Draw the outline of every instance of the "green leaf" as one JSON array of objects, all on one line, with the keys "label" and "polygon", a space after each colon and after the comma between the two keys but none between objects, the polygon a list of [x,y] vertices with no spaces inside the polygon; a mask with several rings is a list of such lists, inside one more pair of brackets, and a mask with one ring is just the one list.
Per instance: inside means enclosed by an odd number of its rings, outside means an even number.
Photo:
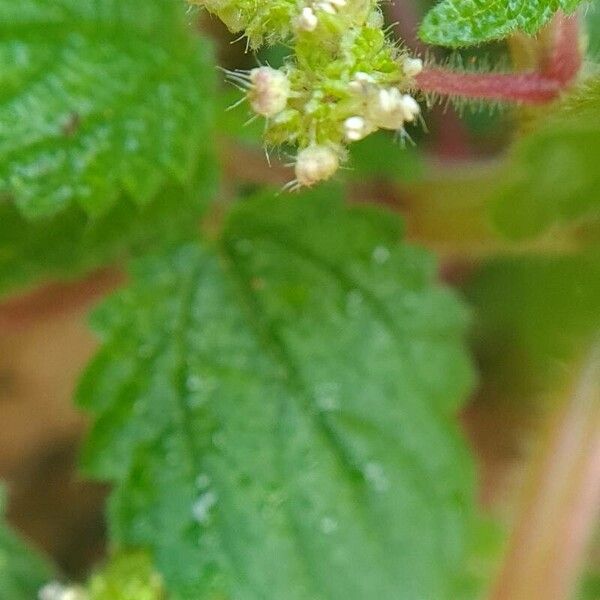
[{"label": "green leaf", "polygon": [[213,67],[206,47],[188,33],[183,15],[184,3],[171,0],[18,0],[0,0],[0,191],[9,196],[28,218],[53,215],[76,203],[90,214],[105,213],[125,191],[138,205],[149,201],[166,183],[187,182],[210,135],[208,124],[212,94]]},{"label": "green leaf", "polygon": [[0,297],[48,279],[61,279],[77,277],[95,268],[126,259],[175,240],[189,239],[197,235],[201,216],[214,189],[214,173],[212,158],[207,156],[200,160],[199,172],[187,188],[179,186],[163,188],[150,202],[141,207],[136,205],[127,197],[123,197],[103,215],[91,216],[78,206],[70,206],[60,214],[30,221],[23,217],[14,205],[0,202]]},{"label": "green leaf", "polygon": [[600,173],[598,166],[600,159],[600,76],[586,82],[551,112],[544,112],[534,126],[534,131],[517,142],[513,149],[502,187],[494,204],[494,222],[503,234],[516,238],[522,238],[538,234],[555,224],[568,224],[582,218],[600,218]]},{"label": "green leaf", "polygon": [[536,33],[557,11],[572,12],[583,0],[443,0],[429,12],[422,23],[420,30],[420,38],[427,43],[451,47],[462,47],[506,38],[515,31],[521,31],[531,34]]},{"label": "green leaf", "polygon": [[31,600],[37,597],[38,590],[49,580],[53,577],[53,570],[49,563],[25,544],[6,524],[3,519],[4,509],[3,488],[0,486],[0,600]]},{"label": "green leaf", "polygon": [[346,209],[331,188],[286,198],[267,196],[238,204],[216,248],[188,244],[135,264],[131,286],[112,298],[95,314],[94,325],[105,343],[80,384],[78,402],[96,415],[82,463],[93,476],[116,482],[108,513],[112,538],[120,547],[149,547],[172,595],[178,599],[344,600],[432,598],[454,600],[462,597],[474,509],[472,464],[454,416],[471,388],[473,377],[463,341],[467,314],[455,297],[436,283],[436,265],[427,252],[402,244],[398,218],[367,208]]}]

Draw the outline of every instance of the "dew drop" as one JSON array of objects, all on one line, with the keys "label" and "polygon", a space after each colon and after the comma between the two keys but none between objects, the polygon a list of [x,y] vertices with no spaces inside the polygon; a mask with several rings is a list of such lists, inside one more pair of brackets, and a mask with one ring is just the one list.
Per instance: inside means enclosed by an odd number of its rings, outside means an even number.
[{"label": "dew drop", "polygon": [[315,386],[315,396],[317,405],[319,409],[325,412],[331,412],[339,409],[339,401],[338,397],[339,391],[339,386],[337,383],[329,382],[321,383]]},{"label": "dew drop", "polygon": [[374,462],[370,462],[365,466],[364,473],[365,478],[372,486],[376,492],[383,493],[389,489],[389,481],[382,466],[378,463]]},{"label": "dew drop", "polygon": [[138,151],[140,147],[140,143],[138,139],[134,137],[128,137],[125,141],[124,147],[125,146],[125,151],[132,153]]},{"label": "dew drop", "polygon": [[72,187],[67,185],[64,185],[59,187],[56,191],[54,195],[55,199],[60,202],[65,201],[69,199],[74,195],[74,191]]},{"label": "dew drop", "polygon": [[328,535],[336,531],[338,527],[338,522],[330,516],[326,516],[321,519],[320,526],[321,530],[324,534]]},{"label": "dew drop", "polygon": [[390,253],[389,249],[384,246],[377,246],[373,251],[372,255],[372,259],[375,263],[379,264],[383,264],[387,262],[390,257]]},{"label": "dew drop", "polygon": [[187,382],[186,381],[188,390],[193,391],[200,391],[202,388],[202,380],[200,377],[196,375],[191,375],[193,376],[188,377]]},{"label": "dew drop", "polygon": [[203,525],[207,525],[210,519],[210,512],[217,502],[218,498],[217,494],[213,491],[209,490],[201,495],[192,506],[192,510],[193,518],[201,524]]}]

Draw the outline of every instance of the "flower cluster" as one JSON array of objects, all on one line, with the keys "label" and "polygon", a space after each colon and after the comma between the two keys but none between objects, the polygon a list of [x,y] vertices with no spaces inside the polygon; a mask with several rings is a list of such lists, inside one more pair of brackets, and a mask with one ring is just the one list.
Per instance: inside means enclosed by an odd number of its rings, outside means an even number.
[{"label": "flower cluster", "polygon": [[230,79],[245,90],[251,109],[257,114],[266,118],[265,143],[274,146],[289,144],[298,147],[293,185],[309,186],[332,176],[344,159],[346,145],[359,140],[379,129],[404,130],[405,124],[415,121],[420,113],[419,105],[410,94],[412,82],[423,66],[419,59],[410,57],[385,34],[383,17],[377,0],[192,0],[220,17],[231,30],[244,32],[251,47],[282,41],[289,42],[294,52],[280,69],[262,66],[249,71],[229,72]]},{"label": "flower cluster", "polygon": [[82,588],[75,586],[64,585],[58,582],[54,581],[47,584],[39,590],[38,596],[38,600],[88,600],[88,595]]}]

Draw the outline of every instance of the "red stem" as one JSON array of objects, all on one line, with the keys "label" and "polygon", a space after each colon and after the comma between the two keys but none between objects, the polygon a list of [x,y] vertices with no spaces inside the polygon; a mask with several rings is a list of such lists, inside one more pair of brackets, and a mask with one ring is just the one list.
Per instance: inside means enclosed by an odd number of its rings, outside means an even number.
[{"label": "red stem", "polygon": [[421,91],[449,96],[458,96],[466,98],[495,100],[533,104],[537,104],[549,102],[557,96],[563,86],[557,81],[533,72],[517,74],[459,73],[437,68],[426,68],[417,77],[417,85]]},{"label": "red stem", "polygon": [[440,68],[426,68],[416,78],[417,85],[421,91],[449,96],[532,104],[543,104],[555,99],[573,80],[581,67],[582,57],[579,48],[579,30],[577,17],[568,17],[560,13],[553,20],[552,47],[542,62],[538,71],[519,73],[464,73],[454,72]]}]

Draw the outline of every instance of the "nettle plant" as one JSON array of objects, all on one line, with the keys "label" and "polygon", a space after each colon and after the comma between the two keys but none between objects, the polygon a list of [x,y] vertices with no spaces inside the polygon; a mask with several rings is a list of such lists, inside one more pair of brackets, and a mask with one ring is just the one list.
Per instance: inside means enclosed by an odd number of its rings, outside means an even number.
[{"label": "nettle plant", "polygon": [[[71,583],[4,526],[0,531],[0,600],[201,600],[454,600],[487,596],[502,556],[477,508],[474,461],[457,419],[477,380],[465,341],[471,313],[451,288],[439,281],[435,249],[445,270],[457,256],[473,271],[477,259],[490,259],[463,290],[476,313],[487,367],[501,363],[511,371],[498,340],[515,339],[538,392],[559,365],[584,355],[586,382],[578,399],[597,399],[598,357],[592,340],[599,329],[600,83],[588,44],[595,49],[594,11],[577,0],[441,0],[420,24],[420,46],[394,35],[394,19],[408,39],[414,31],[409,1],[389,5],[372,0],[193,0],[193,8],[178,0],[0,0],[0,294],[10,295],[47,280],[71,278],[132,259],[127,283],[93,312],[92,323],[102,345],[79,384],[75,401],[92,419],[81,459],[84,474],[112,484],[107,511],[109,558],[85,583]],[[510,151],[484,166],[425,167],[418,147],[429,143],[422,126],[432,118],[443,133],[455,117],[435,109],[439,101],[500,106],[517,121]],[[205,31],[218,19],[246,45],[246,64],[227,66],[224,77],[240,89],[232,110]],[[513,66],[502,70],[462,67],[456,50],[489,43],[490,52],[511,54]],[[417,151],[387,144],[377,130],[389,130],[402,140],[418,136]],[[408,244],[398,211],[357,202],[362,195],[403,210],[414,245]],[[261,139],[232,123],[246,113],[260,119]],[[525,553],[533,566],[553,565],[543,549]],[[292,171],[276,160],[268,167],[261,146],[275,157],[290,156]],[[555,598],[538,588],[530,595],[495,595],[499,598]],[[597,402],[587,402],[585,423],[597,423]],[[585,481],[562,474],[569,490],[582,491]],[[410,202],[389,201],[398,189],[412,189]],[[564,546],[572,557],[582,553],[583,544]],[[544,586],[543,571],[531,570],[533,580]],[[447,60],[433,46],[452,49]]]}]

